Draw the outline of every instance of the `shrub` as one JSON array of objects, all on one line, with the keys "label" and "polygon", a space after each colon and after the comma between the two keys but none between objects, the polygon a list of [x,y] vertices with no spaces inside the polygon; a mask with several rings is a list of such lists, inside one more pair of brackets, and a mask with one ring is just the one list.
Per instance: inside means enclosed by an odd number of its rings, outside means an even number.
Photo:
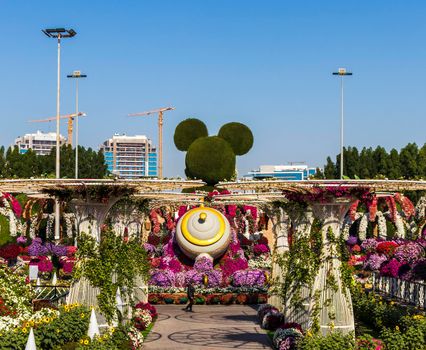
[{"label": "shrub", "polygon": [[302,339],[298,344],[298,349],[301,350],[351,350],[355,349],[355,344],[354,335],[352,334],[343,335],[342,333],[338,332],[328,333],[326,336],[314,335],[316,336],[307,336]]},{"label": "shrub", "polygon": [[174,137],[174,143],[178,150],[183,151],[187,151],[189,147],[197,138],[204,137],[208,136],[208,131],[206,125],[200,120],[193,118],[189,118],[179,123],[175,130]]},{"label": "shrub", "polygon": [[190,145],[185,158],[186,168],[187,175],[192,178],[196,178],[201,179],[210,185],[214,185],[223,180],[230,179],[234,176],[235,168],[235,155],[231,147],[228,142],[221,138],[216,136],[207,137],[199,138]]},{"label": "shrub", "polygon": [[244,155],[252,148],[254,139],[251,130],[245,125],[241,123],[235,122],[224,124],[219,131],[218,136],[226,140],[231,146],[233,150],[236,155]]}]

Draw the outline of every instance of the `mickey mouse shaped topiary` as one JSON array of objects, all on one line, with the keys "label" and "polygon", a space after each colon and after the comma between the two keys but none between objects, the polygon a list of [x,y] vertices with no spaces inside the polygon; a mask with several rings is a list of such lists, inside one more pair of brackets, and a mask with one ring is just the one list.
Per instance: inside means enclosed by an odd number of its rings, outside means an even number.
[{"label": "mickey mouse shaped topiary", "polygon": [[222,126],[217,136],[208,136],[207,127],[201,120],[190,118],[179,123],[175,130],[174,137],[174,142],[177,148],[182,151],[187,151],[185,161],[186,167],[185,172],[188,178],[199,179],[203,180],[209,185],[214,185],[221,181],[233,178],[235,174],[236,155],[242,155],[247,153],[251,148],[253,144],[253,135],[250,129],[246,125],[235,122],[228,123]]}]

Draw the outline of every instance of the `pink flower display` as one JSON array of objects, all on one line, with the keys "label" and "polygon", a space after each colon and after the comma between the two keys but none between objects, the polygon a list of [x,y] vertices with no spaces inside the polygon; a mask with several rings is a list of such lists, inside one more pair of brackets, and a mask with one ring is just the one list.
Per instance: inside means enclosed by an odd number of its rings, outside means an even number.
[{"label": "pink flower display", "polygon": [[38,264],[39,271],[42,272],[51,272],[53,269],[53,265],[51,261],[47,259],[42,259]]},{"label": "pink flower display", "polygon": [[225,259],[222,266],[221,267],[224,278],[230,276],[235,272],[239,270],[244,270],[248,268],[248,264],[246,259],[244,258],[240,258],[234,259],[228,258],[226,259]]},{"label": "pink flower display", "polygon": [[393,258],[388,262],[383,264],[380,269],[380,273],[382,276],[397,277],[401,266],[401,264],[397,259]]},{"label": "pink flower display", "polygon": [[269,253],[269,247],[267,245],[263,244],[257,244],[253,246],[253,251],[255,255],[260,255]]}]

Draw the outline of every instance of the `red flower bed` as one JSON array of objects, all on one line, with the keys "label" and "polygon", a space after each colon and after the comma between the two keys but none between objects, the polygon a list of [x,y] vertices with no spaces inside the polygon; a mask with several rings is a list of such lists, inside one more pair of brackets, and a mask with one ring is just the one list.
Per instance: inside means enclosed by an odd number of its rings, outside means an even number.
[{"label": "red flower bed", "polygon": [[2,257],[7,260],[11,259],[15,259],[19,255],[21,251],[20,247],[16,244],[9,244],[1,248],[0,249],[0,257]]},{"label": "red flower bed", "polygon": [[141,303],[136,304],[135,308],[144,310],[148,310],[149,311],[151,316],[153,319],[157,317],[158,315],[156,308],[148,302],[148,303],[141,302]]},{"label": "red flower bed", "polygon": [[398,246],[398,244],[392,241],[384,241],[386,242],[381,242],[377,245],[376,249],[377,253],[382,254],[384,254],[389,257],[393,255],[395,251]]}]

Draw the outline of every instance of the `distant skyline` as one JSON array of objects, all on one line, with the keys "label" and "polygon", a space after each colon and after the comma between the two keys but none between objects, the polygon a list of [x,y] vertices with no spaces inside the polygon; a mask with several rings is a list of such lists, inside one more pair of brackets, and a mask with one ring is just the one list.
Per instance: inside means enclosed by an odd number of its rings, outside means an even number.
[{"label": "distant skyline", "polygon": [[[100,144],[115,133],[147,135],[157,145],[157,116],[130,118],[126,114],[173,105],[177,110],[165,113],[164,134],[164,176],[184,176],[184,153],[177,150],[173,143],[174,128],[183,118],[194,117],[203,120],[213,136],[225,122],[238,121],[246,124],[252,129],[255,139],[253,148],[247,155],[236,158],[240,176],[260,165],[304,161],[310,166],[323,166],[328,155],[334,159],[339,150],[340,89],[338,79],[331,74],[340,67],[345,67],[354,73],[345,82],[345,146],[400,148],[413,141],[422,146],[426,140],[424,135],[426,102],[426,47],[423,43],[426,36],[426,4],[422,1],[336,1],[235,0],[89,1],[76,0],[71,3],[60,3],[52,1],[26,2],[0,0],[0,78],[1,122],[0,145],[11,146],[16,137],[39,130],[46,132],[55,131],[55,123],[32,124],[26,121],[56,115],[56,41],[46,37],[40,30],[51,27],[65,27],[77,30],[77,37],[63,40],[62,52],[61,114],[74,113],[74,82],[65,77],[74,70],[80,70],[89,77],[80,83],[80,109],[89,115],[80,121],[80,144],[97,149]],[[66,135],[66,121],[62,120],[61,134]]]}]

